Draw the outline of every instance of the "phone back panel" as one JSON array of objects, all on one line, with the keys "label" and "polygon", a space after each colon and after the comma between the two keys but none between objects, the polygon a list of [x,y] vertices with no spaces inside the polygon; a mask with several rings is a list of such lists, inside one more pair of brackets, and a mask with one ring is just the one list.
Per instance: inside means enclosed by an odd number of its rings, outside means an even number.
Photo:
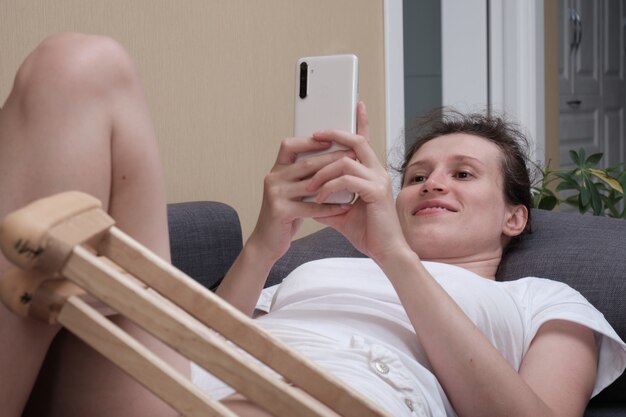
[{"label": "phone back panel", "polygon": [[353,133],[356,133],[356,106],[358,98],[358,63],[356,55],[330,55],[328,56],[305,57],[299,60],[297,65],[296,92],[300,90],[300,64],[305,61],[308,65],[307,94],[305,98],[301,98],[296,93],[294,127],[294,136],[309,137],[316,131],[327,129],[339,129]]}]

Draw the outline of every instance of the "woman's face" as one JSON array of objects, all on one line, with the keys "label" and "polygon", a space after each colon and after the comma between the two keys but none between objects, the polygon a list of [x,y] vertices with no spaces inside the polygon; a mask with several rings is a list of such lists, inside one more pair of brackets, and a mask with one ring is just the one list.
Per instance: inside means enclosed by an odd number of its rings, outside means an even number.
[{"label": "woman's face", "polygon": [[519,206],[513,207],[505,202],[503,190],[502,157],[500,149],[488,140],[474,135],[455,133],[433,139],[426,143],[413,155],[406,169],[403,187],[398,196],[396,204],[403,230],[412,249],[424,260],[457,260],[472,261],[501,256],[503,247],[510,237],[520,233],[524,229],[518,230],[521,219],[517,217]]}]

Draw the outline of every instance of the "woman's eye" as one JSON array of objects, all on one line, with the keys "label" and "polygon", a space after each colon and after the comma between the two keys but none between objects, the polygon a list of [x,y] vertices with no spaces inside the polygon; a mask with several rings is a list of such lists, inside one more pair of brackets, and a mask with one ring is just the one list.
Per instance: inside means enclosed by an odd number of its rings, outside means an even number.
[{"label": "woman's eye", "polygon": [[465,171],[461,171],[456,174],[456,177],[460,179],[467,179],[471,177],[471,175],[470,173]]},{"label": "woman's eye", "polygon": [[414,175],[411,180],[411,183],[415,184],[416,183],[420,183],[425,181],[426,177],[427,176],[421,175]]}]

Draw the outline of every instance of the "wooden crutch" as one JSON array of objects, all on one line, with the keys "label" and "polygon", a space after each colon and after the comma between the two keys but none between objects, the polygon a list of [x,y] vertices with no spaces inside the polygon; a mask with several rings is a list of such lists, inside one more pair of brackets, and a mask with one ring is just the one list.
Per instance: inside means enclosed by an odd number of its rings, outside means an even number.
[{"label": "wooden crutch", "polygon": [[114,312],[109,307],[100,303],[79,287],[64,278],[56,277],[52,278],[34,271],[28,271],[12,268],[0,280],[0,296],[3,302],[10,310],[19,315],[38,319],[51,324],[60,324],[132,376],[184,416],[221,416],[236,417],[236,415],[219,402],[207,396],[165,362],[110,321],[104,316]]},{"label": "wooden crutch", "polygon": [[[10,261],[25,269],[35,269],[49,276],[66,278],[214,374],[249,399],[276,416],[327,416],[337,414],[344,416],[385,416],[384,412],[365,398],[339,382],[257,326],[251,319],[120,231],[95,198],[76,192],[68,192],[34,202],[8,216],[0,227],[0,247]],[[233,415],[220,404],[208,399],[194,387],[182,382],[167,365],[145,353],[125,336],[110,327],[110,322],[84,301],[85,297],[75,290],[61,292],[61,298],[50,294],[50,280],[38,276],[23,280],[30,282],[21,288],[18,283],[3,297],[11,309],[20,314],[58,321],[124,369],[184,415]],[[297,390],[284,381],[271,376],[238,350],[232,347],[225,339],[229,340],[274,370],[303,391]],[[126,365],[120,363],[121,351],[135,352]],[[103,328],[95,338],[89,334],[91,321],[94,328]],[[196,399],[179,401],[181,391]],[[55,312],[51,315],[41,314],[42,308]],[[45,307],[51,298],[56,300],[53,307]],[[30,303],[37,308],[23,306]]]}]

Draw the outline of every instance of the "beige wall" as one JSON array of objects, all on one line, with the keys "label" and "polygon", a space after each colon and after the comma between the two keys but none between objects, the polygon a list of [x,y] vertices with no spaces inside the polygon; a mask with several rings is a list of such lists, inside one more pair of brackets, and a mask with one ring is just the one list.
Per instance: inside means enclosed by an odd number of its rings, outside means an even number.
[{"label": "beige wall", "polygon": [[[206,199],[226,202],[235,207],[240,214],[245,236],[252,230],[262,195],[262,179],[272,165],[281,139],[292,132],[295,61],[299,56],[352,52],[360,58],[360,96],[368,103],[374,147],[381,156],[385,153],[383,15],[383,0],[196,0],[180,1],[158,0],[59,0],[52,2],[37,0],[1,0],[0,5],[0,102],[7,96],[16,69],[27,53],[47,35],[68,30],[109,35],[121,42],[135,59],[144,82],[156,129],[167,181],[168,198],[170,202]],[[307,224],[305,231],[313,230],[313,224]]]},{"label": "beige wall", "polygon": [[559,70],[558,66],[559,46],[558,32],[560,23],[558,20],[558,2],[555,0],[547,0],[544,4],[544,37],[545,89],[545,164],[549,162],[551,168],[558,168],[560,164],[559,147],[560,140],[559,125]]}]

